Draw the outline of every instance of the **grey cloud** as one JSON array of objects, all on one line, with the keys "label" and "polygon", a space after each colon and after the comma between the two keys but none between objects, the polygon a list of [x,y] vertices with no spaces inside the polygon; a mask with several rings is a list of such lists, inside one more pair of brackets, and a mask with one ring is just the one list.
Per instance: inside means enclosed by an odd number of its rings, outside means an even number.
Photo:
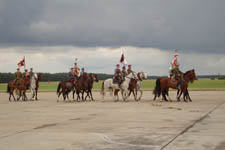
[{"label": "grey cloud", "polygon": [[183,51],[209,52],[224,53],[225,49],[225,1],[195,0],[182,1],[178,0],[165,1],[145,0],[75,0],[56,1],[48,0],[25,0],[15,1],[9,0],[0,2],[0,42],[1,46],[13,46],[17,45],[28,46],[47,46],[70,45],[81,47],[86,47],[105,46],[114,47],[128,45],[136,47],[153,47],[168,50],[177,48]]}]

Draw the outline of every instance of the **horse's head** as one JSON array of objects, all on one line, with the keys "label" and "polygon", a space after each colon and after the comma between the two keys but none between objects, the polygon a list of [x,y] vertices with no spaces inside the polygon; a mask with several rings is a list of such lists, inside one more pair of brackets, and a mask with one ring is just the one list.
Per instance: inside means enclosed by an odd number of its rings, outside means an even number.
[{"label": "horse's head", "polygon": [[192,84],[194,80],[197,80],[196,73],[195,75],[195,70],[193,69],[194,70],[190,70],[185,73],[184,76],[185,78],[185,76],[189,78],[189,79]]},{"label": "horse's head", "polygon": [[139,80],[143,81],[141,80],[146,79],[147,79],[147,73],[146,73],[142,71],[143,72],[138,72],[137,76]]},{"label": "horse's head", "polygon": [[38,75],[38,79],[39,81],[43,79],[42,74],[39,73]]},{"label": "horse's head", "polygon": [[134,72],[132,72],[125,77],[127,77],[131,79],[133,79],[137,80],[138,78],[136,73]]},{"label": "horse's head", "polygon": [[94,78],[94,81],[98,82],[99,80],[97,74],[93,74]]},{"label": "horse's head", "polygon": [[198,80],[198,79],[195,73],[195,72],[194,68],[192,71],[191,69],[191,74],[193,78],[193,80]]},{"label": "horse's head", "polygon": [[90,79],[96,82],[100,81],[99,80],[97,75],[92,73],[89,74]]},{"label": "horse's head", "polygon": [[38,76],[35,72],[33,76],[35,79],[36,80],[38,80]]}]

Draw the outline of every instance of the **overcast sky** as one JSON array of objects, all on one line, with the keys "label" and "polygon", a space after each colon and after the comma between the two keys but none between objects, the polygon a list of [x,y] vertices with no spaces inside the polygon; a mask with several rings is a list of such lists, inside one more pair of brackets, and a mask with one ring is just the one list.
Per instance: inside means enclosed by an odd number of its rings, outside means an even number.
[{"label": "overcast sky", "polygon": [[13,72],[17,69],[17,64],[25,55],[27,68],[34,67],[34,71],[45,72],[67,72],[73,65],[75,57],[78,57],[80,67],[85,67],[88,72],[113,73],[114,67],[119,61],[122,52],[124,52],[127,62],[133,66],[136,71],[144,71],[151,75],[167,75],[170,64],[173,58],[174,49],[178,49],[180,67],[184,72],[194,68],[199,75],[208,74],[225,74],[225,0],[171,0],[167,1],[159,0],[21,0],[17,1],[13,0],[0,0],[0,72]]}]

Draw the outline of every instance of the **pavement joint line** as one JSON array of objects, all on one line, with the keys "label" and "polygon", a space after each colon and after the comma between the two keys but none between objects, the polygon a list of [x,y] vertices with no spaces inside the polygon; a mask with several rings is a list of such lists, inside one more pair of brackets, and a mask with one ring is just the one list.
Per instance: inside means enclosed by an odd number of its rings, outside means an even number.
[{"label": "pavement joint line", "polygon": [[187,127],[173,138],[166,144],[162,147],[159,149],[162,150],[164,149],[174,141],[180,136],[187,132],[188,132],[188,130],[192,128],[198,123],[205,119],[210,114],[214,111],[220,107],[225,104],[225,101],[223,101],[223,102],[217,105],[209,111],[204,115],[198,119],[193,122],[192,124]]}]

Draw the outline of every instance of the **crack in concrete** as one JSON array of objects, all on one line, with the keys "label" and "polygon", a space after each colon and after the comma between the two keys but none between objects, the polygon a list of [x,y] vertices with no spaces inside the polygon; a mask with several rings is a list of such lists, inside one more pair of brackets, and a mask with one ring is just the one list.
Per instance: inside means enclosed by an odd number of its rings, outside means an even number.
[{"label": "crack in concrete", "polygon": [[204,115],[195,121],[190,125],[183,130],[183,131],[178,134],[166,144],[162,147],[161,146],[160,150],[166,149],[165,148],[178,138],[180,136],[187,132],[188,132],[188,130],[192,128],[198,123],[199,123],[207,117],[208,117],[209,113],[210,114],[221,106],[225,104],[225,101],[223,101],[223,102],[217,105]]}]

